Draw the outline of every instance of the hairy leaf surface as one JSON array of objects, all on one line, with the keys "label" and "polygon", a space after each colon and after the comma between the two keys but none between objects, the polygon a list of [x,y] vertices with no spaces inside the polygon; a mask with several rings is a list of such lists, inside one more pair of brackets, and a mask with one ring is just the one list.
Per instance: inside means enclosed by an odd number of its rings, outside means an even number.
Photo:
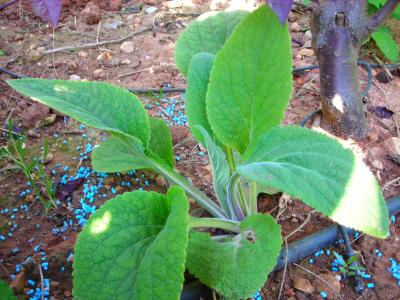
[{"label": "hairy leaf surface", "polygon": [[261,288],[267,279],[268,274],[272,271],[276,263],[276,259],[281,248],[282,240],[280,227],[270,215],[265,215],[257,214],[247,217],[240,225],[241,233],[222,241],[214,241],[208,233],[193,232],[190,234],[188,247],[187,260],[186,265],[190,272],[200,279],[200,281],[215,289],[219,293],[228,299],[244,299],[251,298],[257,290]]},{"label": "hairy leaf surface", "polygon": [[289,37],[287,25],[281,26],[276,16],[270,8],[263,5],[244,19],[238,26],[217,56],[211,74],[207,94],[206,105],[208,118],[213,131],[222,143],[243,153],[249,144],[256,143],[261,134],[265,133],[272,127],[280,124],[291,94],[292,74],[291,42]]},{"label": "hairy leaf surface", "polygon": [[144,149],[139,140],[133,137],[112,135],[107,141],[101,143],[98,147],[93,150],[92,157],[92,163],[93,169],[99,172],[113,173],[116,172],[125,172],[136,169],[151,169],[147,159],[144,153]]},{"label": "hairy leaf surface", "polygon": [[389,233],[388,211],[379,186],[375,178],[361,159],[350,150],[345,148],[337,141],[325,135],[303,128],[289,126],[275,129],[262,136],[254,152],[244,156],[249,160],[243,165],[238,167],[237,171],[248,179],[253,180],[284,192],[301,200],[308,205],[321,212],[333,220],[341,224],[377,237],[386,237]]},{"label": "hairy leaf surface", "polygon": [[91,218],[78,237],[74,255],[73,288],[74,299],[95,299],[104,299],[167,300],[178,299],[183,285],[185,264],[186,249],[188,238],[188,201],[183,191],[179,188],[173,187],[168,192],[167,197],[159,193],[137,191],[126,193],[106,202]]},{"label": "hairy leaf surface", "polygon": [[178,69],[185,77],[187,74],[191,59],[196,54],[202,52],[208,52],[215,55],[221,48],[229,37],[236,25],[240,23],[249,12],[243,11],[232,11],[230,12],[208,13],[201,16],[189,25],[187,29],[181,34],[176,44],[174,54],[174,59]]},{"label": "hairy leaf surface", "polygon": [[187,84],[187,88],[186,111],[191,130],[195,138],[204,145],[205,142],[202,133],[198,131],[197,125],[199,125],[207,131],[208,135],[213,136],[212,130],[207,118],[206,105],[206,96],[210,73],[215,59],[215,55],[203,52],[195,55],[191,61],[188,73]]},{"label": "hairy leaf surface", "polygon": [[107,131],[134,136],[141,140],[144,146],[147,147],[150,135],[150,128],[147,114],[139,99],[134,95],[126,90],[106,83],[56,80],[34,79],[20,79],[16,80],[8,80],[7,83],[20,93],[66,114],[87,125]]},{"label": "hairy leaf surface", "polygon": [[150,135],[149,150],[151,151],[165,162],[168,166],[172,168],[174,167],[173,146],[172,140],[171,133],[168,127],[163,120],[156,118],[150,118],[150,125],[151,131]]}]

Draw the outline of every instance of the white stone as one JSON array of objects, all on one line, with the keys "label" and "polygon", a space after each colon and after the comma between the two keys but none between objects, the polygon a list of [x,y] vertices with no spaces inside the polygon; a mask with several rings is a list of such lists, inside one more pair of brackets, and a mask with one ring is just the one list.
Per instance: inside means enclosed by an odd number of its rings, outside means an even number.
[{"label": "white stone", "polygon": [[128,53],[133,53],[135,49],[134,46],[133,42],[127,41],[126,41],[122,43],[120,47],[120,50],[125,53],[130,54]]},{"label": "white stone", "polygon": [[81,80],[81,77],[75,74],[71,75],[70,76],[70,80]]},{"label": "white stone", "polygon": [[151,7],[148,7],[145,9],[145,13],[148,14],[152,14],[158,11],[158,8],[154,6],[150,6]]}]

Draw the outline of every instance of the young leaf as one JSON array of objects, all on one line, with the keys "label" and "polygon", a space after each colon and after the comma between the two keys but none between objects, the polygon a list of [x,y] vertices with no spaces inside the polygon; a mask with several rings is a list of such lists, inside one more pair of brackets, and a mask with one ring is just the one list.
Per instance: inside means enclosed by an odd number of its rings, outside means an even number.
[{"label": "young leaf", "polygon": [[188,238],[188,201],[183,191],[179,188],[173,187],[168,192],[167,197],[159,193],[135,191],[121,195],[107,202],[90,218],[88,223],[80,234],[75,247],[73,279],[73,294],[75,299],[93,299],[94,294],[96,299],[125,299],[146,300],[150,299],[165,300],[178,299],[183,285],[185,264],[186,249]]},{"label": "young leaf", "polygon": [[12,291],[9,287],[6,281],[0,280],[0,299],[9,300],[17,300],[18,298],[14,295]]},{"label": "young leaf", "polygon": [[189,238],[186,263],[188,270],[203,282],[214,289],[228,299],[246,299],[252,297],[255,291],[261,288],[265,282],[269,273],[273,270],[278,255],[281,248],[282,240],[280,227],[270,215],[265,215],[258,214],[247,217],[240,225],[241,233],[235,236],[227,238],[224,242],[214,241],[208,233],[192,232]]},{"label": "young leaf", "polygon": [[102,143],[96,148],[94,150],[92,154],[92,163],[93,169],[99,172],[113,173],[114,172],[126,172],[135,169],[151,169],[151,168],[144,153],[144,149],[139,140],[134,137],[120,136],[114,134],[106,141]]},{"label": "young leaf", "polygon": [[53,27],[57,27],[60,14],[63,3],[63,0],[31,0],[32,6],[34,11],[36,15],[40,17],[43,21],[51,23]]},{"label": "young leaf", "polygon": [[341,266],[346,267],[347,265],[347,264],[344,259],[342,255],[339,254],[335,251],[333,251],[334,255]]},{"label": "young leaf", "polygon": [[243,153],[247,147],[249,143],[255,143],[261,135],[266,132],[272,127],[280,124],[291,94],[292,72],[291,43],[287,25],[281,26],[277,18],[270,8],[264,5],[250,14],[240,23],[224,46],[218,54],[211,72],[206,101],[207,115],[213,131],[222,143]]},{"label": "young leaf", "polygon": [[392,61],[397,62],[399,61],[399,49],[397,44],[393,37],[392,33],[391,33],[390,29],[384,26],[380,26],[371,36],[371,37],[376,43],[379,48],[382,52],[388,59]]},{"label": "young leaf", "polygon": [[352,266],[350,265],[353,264],[357,259],[357,255],[354,255],[348,259],[347,264],[348,266]]},{"label": "young leaf", "polygon": [[226,158],[225,152],[218,146],[213,142],[210,136],[206,130],[202,126],[197,126],[197,130],[203,136],[204,144],[207,150],[209,157],[213,178],[214,188],[218,201],[226,214],[229,216],[231,212],[230,211],[229,206],[227,202],[227,188],[230,176],[230,172],[229,165]]},{"label": "young leaf", "polygon": [[207,13],[199,17],[196,21],[192,22],[184,32],[180,36],[176,44],[174,54],[174,59],[178,69],[185,77],[187,74],[190,62],[194,55],[201,52],[208,52],[215,55],[221,48],[229,37],[236,25],[240,23],[249,12],[243,11],[232,11],[230,12],[220,12],[216,14]]},{"label": "young leaf", "polygon": [[172,140],[171,133],[168,127],[163,120],[155,118],[150,118],[150,127],[151,129],[149,145],[149,150],[163,160],[170,168],[174,168],[173,145]]},{"label": "young leaf", "polygon": [[197,54],[192,58],[188,72],[187,85],[186,111],[191,130],[195,138],[204,145],[203,134],[198,131],[197,126],[198,124],[207,131],[208,135],[213,136],[211,128],[207,118],[206,107],[206,94],[211,70],[214,62],[215,56],[209,53],[202,52]]},{"label": "young leaf", "polygon": [[134,95],[123,89],[109,84],[98,82],[65,81],[61,80],[30,79],[20,79],[16,80],[8,80],[7,83],[16,90],[22,94],[47,105],[70,116],[87,125],[107,131],[133,136],[141,140],[144,146],[147,147],[150,135],[150,128],[147,114],[139,99]]},{"label": "young leaf", "polygon": [[267,4],[270,6],[277,16],[281,24],[284,24],[292,7],[293,3],[293,0],[266,0]]},{"label": "young leaf", "polygon": [[343,147],[339,142],[325,135],[303,128],[288,126],[281,128],[275,128],[261,137],[255,151],[244,156],[247,160],[246,164],[237,167],[237,172],[248,178],[282,191],[301,200],[308,205],[319,211],[340,224],[359,230],[376,237],[385,238],[389,233],[389,220],[387,207],[385,203],[378,183],[363,161],[350,150]]}]

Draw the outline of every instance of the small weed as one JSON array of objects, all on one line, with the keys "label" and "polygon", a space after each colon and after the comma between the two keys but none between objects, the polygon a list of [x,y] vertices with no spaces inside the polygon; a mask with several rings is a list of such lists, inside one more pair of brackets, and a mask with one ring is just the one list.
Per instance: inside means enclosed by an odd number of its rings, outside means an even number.
[{"label": "small weed", "polygon": [[15,139],[12,133],[12,121],[8,123],[9,135],[8,146],[4,146],[0,147],[0,159],[7,159],[12,161],[14,165],[13,168],[22,171],[24,175],[28,178],[28,184],[33,190],[34,194],[44,206],[46,215],[51,206],[56,207],[55,199],[56,199],[53,181],[51,179],[46,173],[43,164],[44,159],[48,156],[48,142],[45,141],[43,149],[43,154],[41,159],[35,158],[31,160],[27,157],[26,144],[26,136],[21,136]]},{"label": "small weed", "polygon": [[365,271],[365,268],[356,263],[358,258],[357,255],[355,255],[351,257],[346,261],[343,257],[343,256],[334,251],[333,252],[339,265],[339,269],[342,274],[345,278],[352,276],[355,276],[356,272],[359,271]]}]

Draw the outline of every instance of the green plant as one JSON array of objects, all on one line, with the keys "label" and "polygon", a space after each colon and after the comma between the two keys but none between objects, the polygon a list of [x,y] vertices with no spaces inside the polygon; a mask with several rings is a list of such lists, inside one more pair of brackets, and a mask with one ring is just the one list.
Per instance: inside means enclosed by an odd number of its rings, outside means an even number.
[{"label": "green plant", "polygon": [[13,293],[11,289],[9,287],[6,281],[0,280],[0,298],[4,300],[16,300],[17,298]]},{"label": "green plant", "polygon": [[[125,90],[105,83],[28,79],[7,81],[17,91],[67,114],[85,124],[109,132],[111,137],[92,152],[93,169],[103,172],[122,172],[134,169],[149,169],[161,174],[173,185],[165,195],[152,192],[133,191],[120,195],[104,204],[91,218],[79,236],[75,248],[73,279],[74,299],[178,299],[183,285],[185,267],[198,278],[227,299],[241,299],[249,297],[262,286],[274,266],[282,244],[281,229],[272,216],[257,213],[257,194],[267,189],[283,191],[295,197],[339,223],[381,238],[388,236],[389,221],[387,209],[377,181],[359,157],[337,140],[324,134],[293,126],[279,127],[291,94],[292,55],[287,25],[281,26],[273,12],[265,5],[252,12],[224,12],[193,22],[181,36],[176,45],[175,58],[178,68],[187,78],[188,85],[186,106],[188,118],[193,135],[208,150],[217,202],[213,201],[175,170],[171,137],[168,127],[162,120],[149,117],[138,98]],[[206,209],[212,217],[200,218],[189,216],[187,195]],[[226,235],[214,236],[197,228],[219,228],[225,230]]]},{"label": "green plant", "polygon": [[[385,56],[388,59],[395,62],[399,62],[399,47],[392,34],[391,30],[385,25],[381,25],[371,36],[371,39],[375,41],[376,44],[381,51]],[[374,13],[383,7],[388,0],[368,0],[370,13]],[[399,4],[394,12],[393,11],[392,17],[397,20],[400,20],[400,6]]]},{"label": "green plant", "polygon": [[355,263],[358,259],[357,255],[354,255],[351,257],[346,261],[343,257],[343,256],[334,251],[333,252],[334,254],[340,271],[344,277],[355,276],[357,271],[365,271],[365,268],[360,266],[359,265]]},{"label": "green plant", "polygon": [[29,159],[27,155],[26,142],[26,137],[22,135],[15,139],[12,130],[12,121],[10,120],[8,127],[8,145],[0,147],[0,159],[6,159],[11,160],[14,164],[16,169],[20,170],[28,179],[29,185],[33,190],[34,194],[44,206],[46,215],[51,205],[55,208],[57,207],[55,202],[56,198],[54,190],[54,185],[52,180],[46,173],[44,169],[43,162],[48,155],[48,143],[46,140],[43,147],[43,152],[42,159]]}]

